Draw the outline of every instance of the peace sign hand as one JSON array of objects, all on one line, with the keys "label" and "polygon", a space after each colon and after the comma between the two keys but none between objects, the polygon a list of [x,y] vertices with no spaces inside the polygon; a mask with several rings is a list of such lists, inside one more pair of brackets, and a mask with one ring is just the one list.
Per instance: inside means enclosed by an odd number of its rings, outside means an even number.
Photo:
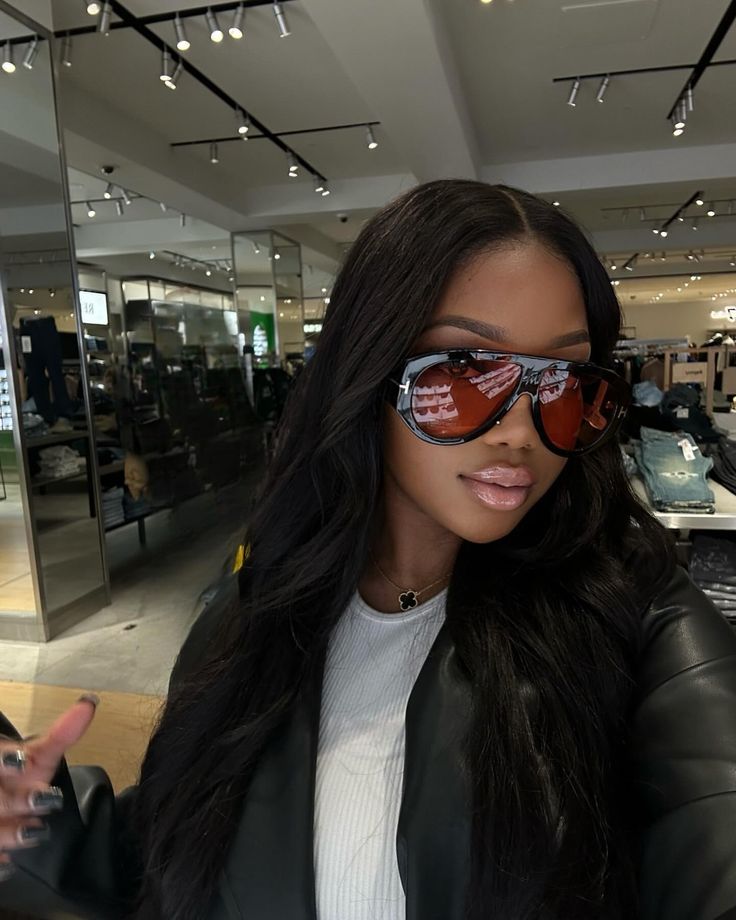
[{"label": "peace sign hand", "polygon": [[20,742],[0,736],[0,881],[10,877],[14,872],[10,851],[39,845],[49,839],[48,825],[38,817],[63,808],[63,795],[61,789],[48,785],[57,771],[67,749],[76,744],[88,729],[94,717],[99,698],[92,694],[85,694],[55,721],[44,735]]}]

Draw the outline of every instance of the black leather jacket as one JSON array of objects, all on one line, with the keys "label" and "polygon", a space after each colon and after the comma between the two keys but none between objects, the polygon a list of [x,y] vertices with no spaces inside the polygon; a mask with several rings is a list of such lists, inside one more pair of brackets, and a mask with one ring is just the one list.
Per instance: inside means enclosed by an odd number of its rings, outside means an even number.
[{"label": "black leather jacket", "polygon": [[[645,819],[638,860],[642,920],[736,920],[736,633],[680,568],[665,587],[642,613],[645,643],[641,659],[631,744],[632,790]],[[443,627],[413,689],[407,709],[405,778],[397,838],[397,856],[406,898],[406,920],[461,920],[462,896],[467,879],[468,827],[457,747],[453,741],[468,714],[467,689],[454,676],[452,643]],[[191,920],[316,920],[312,847],[313,800],[320,693],[302,699],[288,727],[266,751],[247,796],[238,830],[207,917]],[[16,854],[17,875],[0,884],[0,905],[59,920],[79,917],[91,920],[115,920],[124,916],[126,815],[137,789],[130,787],[115,798],[106,774],[98,767],[68,767],[63,763],[54,781],[65,791],[65,810],[48,818],[53,830],[52,843]],[[172,673],[172,683],[195,663],[223,607],[207,607],[190,632]],[[0,731],[18,737],[6,719]]]}]

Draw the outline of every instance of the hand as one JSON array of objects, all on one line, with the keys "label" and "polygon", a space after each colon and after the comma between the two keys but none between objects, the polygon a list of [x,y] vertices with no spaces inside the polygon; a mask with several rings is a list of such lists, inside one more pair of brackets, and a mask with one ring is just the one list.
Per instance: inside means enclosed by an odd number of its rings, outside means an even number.
[{"label": "hand", "polygon": [[77,743],[87,730],[93,719],[99,699],[92,693],[81,698],[57,719],[45,734],[22,742],[0,736],[0,882],[14,872],[9,851],[36,846],[48,840],[49,832],[47,824],[38,817],[63,809],[63,796],[60,789],[49,785],[67,749]]}]

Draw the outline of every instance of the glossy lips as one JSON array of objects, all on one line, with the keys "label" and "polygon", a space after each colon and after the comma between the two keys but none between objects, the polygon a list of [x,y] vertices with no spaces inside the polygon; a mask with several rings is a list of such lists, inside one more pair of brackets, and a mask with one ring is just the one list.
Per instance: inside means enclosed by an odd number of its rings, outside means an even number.
[{"label": "glossy lips", "polygon": [[461,477],[466,486],[483,505],[495,510],[515,510],[521,506],[527,498],[534,483],[534,478],[529,468],[521,466],[497,465]]}]

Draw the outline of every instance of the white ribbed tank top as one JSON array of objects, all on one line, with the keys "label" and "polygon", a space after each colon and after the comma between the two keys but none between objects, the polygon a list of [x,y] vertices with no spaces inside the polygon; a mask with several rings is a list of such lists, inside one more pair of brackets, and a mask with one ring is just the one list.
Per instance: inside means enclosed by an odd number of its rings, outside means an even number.
[{"label": "white ribbed tank top", "polygon": [[402,788],[405,744],[405,711],[411,690],[445,618],[446,590],[408,612],[385,614],[368,607],[357,591],[330,639],[323,683],[315,794],[314,855],[318,920],[405,920],[405,896],[401,884],[396,853],[396,835]]}]

